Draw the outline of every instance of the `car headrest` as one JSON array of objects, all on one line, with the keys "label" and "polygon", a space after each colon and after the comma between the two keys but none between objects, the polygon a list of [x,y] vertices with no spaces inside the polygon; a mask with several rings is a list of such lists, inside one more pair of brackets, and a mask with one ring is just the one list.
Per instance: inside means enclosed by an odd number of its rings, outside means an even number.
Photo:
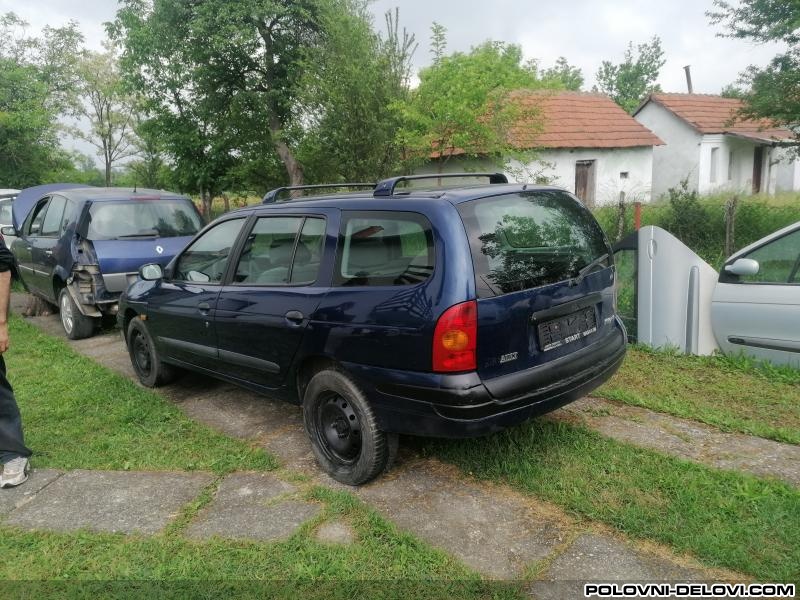
[{"label": "car headrest", "polygon": [[352,273],[361,270],[370,270],[380,265],[387,263],[390,259],[390,253],[389,248],[382,239],[362,239],[352,238],[349,250],[348,270]]}]

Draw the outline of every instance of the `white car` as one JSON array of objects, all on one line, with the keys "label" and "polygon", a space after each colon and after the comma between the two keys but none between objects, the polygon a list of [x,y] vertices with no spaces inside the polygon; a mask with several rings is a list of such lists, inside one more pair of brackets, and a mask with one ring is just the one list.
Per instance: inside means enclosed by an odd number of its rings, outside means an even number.
[{"label": "white car", "polygon": [[744,353],[759,359],[800,368],[800,221],[780,230],[748,246],[731,256],[722,268],[712,296],[711,318],[714,335],[722,351],[728,354]]},{"label": "white car", "polygon": [[[12,212],[12,204],[14,199],[19,192],[19,190],[11,189],[0,189],[0,228],[3,227],[13,225]],[[12,236],[3,236],[7,247],[10,248],[16,237]]]}]

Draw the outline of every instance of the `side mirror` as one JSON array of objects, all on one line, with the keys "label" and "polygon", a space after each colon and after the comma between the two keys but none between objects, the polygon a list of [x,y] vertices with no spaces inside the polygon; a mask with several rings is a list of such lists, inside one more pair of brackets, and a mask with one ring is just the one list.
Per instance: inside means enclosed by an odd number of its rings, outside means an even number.
[{"label": "side mirror", "polygon": [[7,237],[7,236],[16,237],[17,235],[16,229],[12,226],[5,226],[1,228],[0,229],[0,234]]},{"label": "side mirror", "polygon": [[143,280],[150,281],[154,281],[159,280],[163,278],[163,271],[161,265],[156,263],[152,263],[141,266],[139,270],[139,277]]},{"label": "side mirror", "polygon": [[756,275],[759,271],[760,266],[756,260],[745,258],[739,258],[731,264],[725,266],[725,272],[733,275],[742,276],[749,276]]}]

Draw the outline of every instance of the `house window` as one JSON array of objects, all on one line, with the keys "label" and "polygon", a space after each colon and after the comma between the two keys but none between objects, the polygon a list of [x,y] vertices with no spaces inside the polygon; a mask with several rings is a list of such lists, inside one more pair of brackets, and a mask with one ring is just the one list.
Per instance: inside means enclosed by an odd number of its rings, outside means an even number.
[{"label": "house window", "polygon": [[719,154],[719,149],[720,148],[716,147],[711,148],[710,173],[710,183],[717,183],[717,177]]},{"label": "house window", "polygon": [[625,171],[621,172],[620,173],[620,179],[628,179],[629,177],[629,172]]},{"label": "house window", "polygon": [[727,175],[728,181],[733,181],[734,163],[734,152],[732,149],[729,153],[728,168]]}]

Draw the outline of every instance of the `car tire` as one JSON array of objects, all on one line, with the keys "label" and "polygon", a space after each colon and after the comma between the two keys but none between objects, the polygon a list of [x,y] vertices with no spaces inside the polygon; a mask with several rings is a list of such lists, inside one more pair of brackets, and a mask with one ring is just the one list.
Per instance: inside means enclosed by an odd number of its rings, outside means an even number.
[{"label": "car tire", "polygon": [[151,335],[143,321],[136,316],[129,323],[126,337],[129,354],[133,368],[140,382],[147,387],[156,387],[167,384],[174,380],[177,375],[176,368],[161,361]]},{"label": "car tire", "polygon": [[326,369],[313,376],[305,390],[303,402],[304,424],[311,441],[313,453],[323,469],[335,480],[348,485],[355,486],[368,482],[389,469],[398,447],[398,435],[380,430],[376,417],[363,392],[346,374],[334,369]]},{"label": "car tire", "polygon": [[70,339],[75,340],[87,338],[92,336],[95,330],[97,323],[96,319],[85,315],[80,311],[66,287],[60,290],[58,297],[58,307],[61,323],[66,335]]}]

